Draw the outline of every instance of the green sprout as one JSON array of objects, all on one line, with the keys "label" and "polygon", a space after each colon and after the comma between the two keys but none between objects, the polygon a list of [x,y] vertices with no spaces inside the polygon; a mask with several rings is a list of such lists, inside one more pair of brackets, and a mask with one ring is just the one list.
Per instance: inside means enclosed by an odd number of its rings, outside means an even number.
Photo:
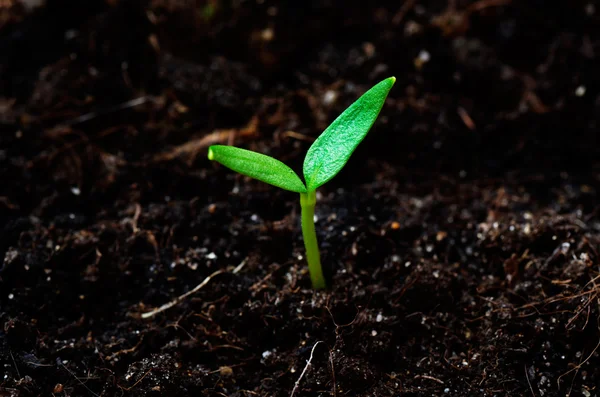
[{"label": "green sprout", "polygon": [[232,146],[214,145],[209,148],[208,157],[237,172],[283,189],[300,194],[301,214],[301,224],[309,271],[313,288],[322,290],[326,285],[322,270],[314,222],[314,215],[316,200],[316,189],[329,181],[341,171],[356,148],[370,130],[382,108],[387,95],[396,81],[395,77],[390,77],[375,85],[342,113],[316,140],[309,149],[304,159],[303,170],[305,184],[293,170],[283,163],[269,156]]}]

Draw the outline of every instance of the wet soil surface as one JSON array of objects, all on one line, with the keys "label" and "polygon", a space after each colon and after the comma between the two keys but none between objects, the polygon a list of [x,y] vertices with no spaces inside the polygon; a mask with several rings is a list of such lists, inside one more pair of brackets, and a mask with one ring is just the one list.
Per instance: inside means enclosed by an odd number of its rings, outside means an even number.
[{"label": "wet soil surface", "polygon": [[[600,148],[597,134],[600,120],[599,2],[493,1],[409,1],[403,2],[323,1],[48,1],[45,7],[29,10],[11,0],[0,5],[0,207],[0,396],[566,396],[600,396],[600,277]],[[213,143],[233,144],[272,155],[300,171],[304,152],[328,123],[372,84],[393,74],[398,80],[374,128],[342,173],[319,191],[315,222],[331,289],[315,292],[309,286],[299,225],[299,197],[232,173],[206,159],[206,147]]]}]

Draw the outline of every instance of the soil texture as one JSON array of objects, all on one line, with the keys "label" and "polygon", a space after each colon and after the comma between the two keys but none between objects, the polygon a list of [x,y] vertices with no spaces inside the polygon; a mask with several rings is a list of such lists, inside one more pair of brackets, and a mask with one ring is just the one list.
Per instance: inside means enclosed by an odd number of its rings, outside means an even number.
[{"label": "soil texture", "polygon": [[[537,0],[417,1],[126,0],[46,1],[36,7],[9,0],[0,5],[0,396],[336,396],[600,396],[600,145],[600,1],[549,2]],[[317,192],[316,227],[330,289],[316,292],[310,288],[302,242],[298,196],[241,176],[205,158],[209,144],[232,144],[274,156],[300,172],[305,151],[327,125],[374,83],[393,75],[398,79],[373,129],[341,173]]]}]

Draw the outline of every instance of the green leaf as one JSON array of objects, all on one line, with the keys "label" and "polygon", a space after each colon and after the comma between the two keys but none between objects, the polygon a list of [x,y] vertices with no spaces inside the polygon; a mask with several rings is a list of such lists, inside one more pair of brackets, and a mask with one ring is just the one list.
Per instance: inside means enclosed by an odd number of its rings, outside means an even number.
[{"label": "green leaf", "polygon": [[382,81],[370,89],[340,115],[318,138],[309,149],[304,161],[303,171],[308,191],[313,191],[330,180],[343,168],[358,145],[364,138],[374,123],[383,106],[388,93],[396,81],[395,77],[391,77]]},{"label": "green leaf", "polygon": [[281,188],[287,190],[299,193],[306,193],[306,188],[300,178],[293,170],[283,163],[269,156],[232,146],[214,145],[209,147],[208,158],[218,162],[227,167],[237,172]]}]

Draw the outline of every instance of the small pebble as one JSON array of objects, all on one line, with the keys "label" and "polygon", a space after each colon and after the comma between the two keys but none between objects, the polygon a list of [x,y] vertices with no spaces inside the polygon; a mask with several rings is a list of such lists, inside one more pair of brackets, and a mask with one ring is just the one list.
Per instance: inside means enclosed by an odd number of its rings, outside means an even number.
[{"label": "small pebble", "polygon": [[327,90],[329,91],[326,91],[323,97],[323,104],[327,106],[332,104],[336,101],[337,97],[337,96],[336,92],[332,90]]}]

